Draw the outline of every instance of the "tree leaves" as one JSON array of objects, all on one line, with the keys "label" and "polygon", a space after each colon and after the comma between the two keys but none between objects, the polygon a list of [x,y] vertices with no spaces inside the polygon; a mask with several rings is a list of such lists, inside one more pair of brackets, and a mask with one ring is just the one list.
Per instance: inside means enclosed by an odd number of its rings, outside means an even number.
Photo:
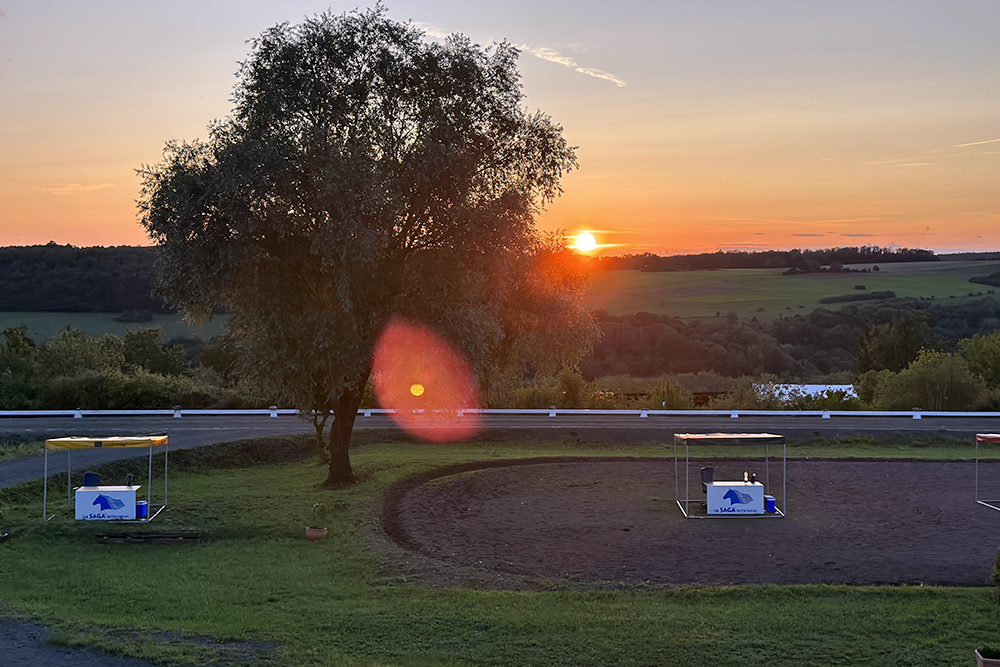
[{"label": "tree leaves", "polygon": [[[275,399],[311,411],[332,411],[341,424],[351,419],[371,370],[373,346],[382,329],[394,315],[404,314],[448,335],[474,362],[481,377],[501,359],[509,363],[524,359],[522,342],[546,327],[548,341],[563,320],[574,344],[554,347],[561,363],[587,348],[594,327],[570,295],[579,282],[545,282],[556,274],[535,271],[539,258],[551,251],[539,244],[532,216],[559,192],[559,178],[576,165],[575,154],[547,115],[523,111],[515,48],[504,42],[484,49],[457,35],[440,44],[425,42],[413,26],[390,21],[379,7],[343,15],[321,14],[298,25],[280,24],[260,34],[239,71],[232,116],[212,126],[208,143],[169,142],[162,163],[142,168],[141,221],[161,249],[159,290],[190,317],[205,318],[219,305],[232,314],[227,326],[239,343],[243,375]],[[331,440],[331,479],[349,480],[349,471],[340,470],[350,433],[334,425]],[[517,304],[527,304],[544,317],[524,318]]]}]

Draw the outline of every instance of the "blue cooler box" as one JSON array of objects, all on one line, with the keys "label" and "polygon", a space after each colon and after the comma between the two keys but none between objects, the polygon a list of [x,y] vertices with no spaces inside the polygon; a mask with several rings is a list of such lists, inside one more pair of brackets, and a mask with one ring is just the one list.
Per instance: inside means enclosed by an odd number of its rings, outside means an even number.
[{"label": "blue cooler box", "polygon": [[776,512],[776,506],[775,497],[768,495],[764,495],[765,511],[771,513]]}]

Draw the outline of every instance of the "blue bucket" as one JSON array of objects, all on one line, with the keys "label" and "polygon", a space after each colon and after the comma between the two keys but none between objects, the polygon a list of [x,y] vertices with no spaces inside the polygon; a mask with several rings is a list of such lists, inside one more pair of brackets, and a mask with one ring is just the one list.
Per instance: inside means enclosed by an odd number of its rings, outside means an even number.
[{"label": "blue bucket", "polygon": [[145,518],[148,516],[148,501],[136,501],[136,519]]},{"label": "blue bucket", "polygon": [[765,504],[765,508],[766,512],[772,513],[776,512],[776,502],[774,497],[769,495],[765,495],[764,498]]}]

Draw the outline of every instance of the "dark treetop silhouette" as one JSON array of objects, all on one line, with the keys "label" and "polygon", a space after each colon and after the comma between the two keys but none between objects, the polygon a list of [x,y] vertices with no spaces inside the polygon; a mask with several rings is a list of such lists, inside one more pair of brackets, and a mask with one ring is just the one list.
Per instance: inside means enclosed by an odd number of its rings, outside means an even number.
[{"label": "dark treetop silhouette", "polygon": [[[581,275],[565,264],[573,254],[538,237],[533,220],[540,207],[560,193],[560,176],[576,165],[574,151],[548,116],[523,110],[515,48],[503,42],[484,49],[457,34],[440,44],[425,41],[417,28],[390,20],[380,8],[336,16],[325,13],[297,25],[276,25],[252,42],[252,51],[238,72],[232,116],[211,124],[208,141],[168,142],[161,163],[141,168],[140,220],[160,249],[158,291],[192,318],[206,318],[220,305],[232,313],[227,325],[239,342],[243,373],[265,396],[312,412],[319,444],[327,416],[331,415],[329,484],[346,483],[353,478],[348,452],[351,430],[372,365],[372,347],[390,318],[401,315],[445,332],[471,360],[480,378],[487,381],[515,363],[571,362],[589,346],[595,326],[575,301]],[[532,350],[550,357],[525,360]]]}]

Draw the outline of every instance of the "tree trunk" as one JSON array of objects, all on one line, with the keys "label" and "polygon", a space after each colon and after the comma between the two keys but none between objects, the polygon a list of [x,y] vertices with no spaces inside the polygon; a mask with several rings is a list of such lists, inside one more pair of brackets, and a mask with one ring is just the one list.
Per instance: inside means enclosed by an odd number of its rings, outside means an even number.
[{"label": "tree trunk", "polygon": [[328,486],[339,486],[353,483],[354,477],[349,456],[349,446],[353,428],[362,397],[362,392],[349,389],[344,391],[334,404],[333,414],[334,418],[331,428],[329,447],[330,458],[328,479],[324,483]]},{"label": "tree trunk", "polygon": [[324,442],[323,433],[325,426],[330,414],[329,410],[324,408],[321,418],[319,411],[313,411],[313,424],[315,432],[317,454],[321,462],[328,462],[328,450]]}]

